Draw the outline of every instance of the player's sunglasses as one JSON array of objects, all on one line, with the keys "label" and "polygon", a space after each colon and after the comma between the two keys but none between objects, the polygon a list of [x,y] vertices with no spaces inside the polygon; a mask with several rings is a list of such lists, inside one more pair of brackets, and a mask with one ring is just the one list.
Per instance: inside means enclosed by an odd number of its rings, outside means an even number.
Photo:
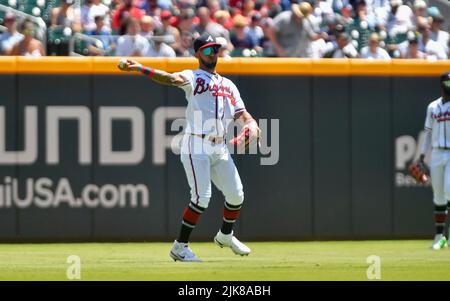
[{"label": "player's sunglasses", "polygon": [[219,47],[215,46],[209,46],[211,47],[207,47],[202,49],[202,53],[206,56],[208,56],[212,53],[210,52],[214,52],[214,54],[218,54],[219,50]]}]

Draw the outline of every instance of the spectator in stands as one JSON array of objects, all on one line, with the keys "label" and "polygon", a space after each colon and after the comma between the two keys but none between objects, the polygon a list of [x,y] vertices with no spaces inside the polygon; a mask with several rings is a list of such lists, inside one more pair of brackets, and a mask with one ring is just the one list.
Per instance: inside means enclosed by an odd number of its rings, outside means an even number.
[{"label": "spectator in stands", "polygon": [[353,14],[353,7],[350,5],[346,5],[346,6],[342,8],[341,13],[340,19],[339,21],[344,27],[348,27],[350,24],[354,23]]},{"label": "spectator in stands", "polygon": [[[354,22],[364,29],[368,28],[370,30],[375,30],[375,28],[377,24],[377,20],[375,16],[375,15],[368,11],[366,1],[364,0],[359,0],[355,6],[355,15]],[[365,21],[365,25],[363,25],[364,23]]]},{"label": "spectator in stands", "polygon": [[83,6],[82,4],[80,12],[81,14],[81,21],[82,27],[84,31],[89,32],[95,30],[95,24],[94,17],[95,17],[92,13],[92,8],[94,4],[93,0],[85,0]]},{"label": "spectator in stands", "polygon": [[150,57],[176,57],[176,54],[173,48],[168,45],[172,43],[173,43],[174,40],[172,35],[166,35],[162,29],[156,29],[154,35],[151,39],[152,41],[145,56]]},{"label": "spectator in stands", "polygon": [[15,15],[11,13],[7,13],[4,18],[4,25],[8,30],[0,35],[0,55],[11,55],[12,50],[15,44],[23,40],[24,36],[17,31],[17,24]]},{"label": "spectator in stands", "polygon": [[313,13],[313,7],[307,2],[302,2],[299,6],[301,12],[304,16],[303,25],[306,35],[304,39],[301,43],[306,50],[304,57],[315,58],[320,58],[324,54],[319,50],[326,46],[325,40],[329,37],[325,31],[322,32],[320,28],[321,18],[316,17]]},{"label": "spectator in stands", "polygon": [[119,6],[119,7],[115,12],[113,16],[113,30],[117,32],[120,35],[124,35],[127,31],[127,27],[129,19],[133,18],[139,22],[145,13],[139,8],[133,5],[133,0],[124,0],[123,4]]},{"label": "spectator in stands", "polygon": [[210,15],[209,9],[205,7],[200,7],[197,11],[197,15],[199,19],[199,24],[196,26],[196,30],[200,35],[204,33],[205,31],[209,33],[214,36],[218,37],[220,36],[225,38],[229,41],[229,33],[224,27],[219,24],[212,22]]},{"label": "spectator in stands", "polygon": [[345,32],[345,30],[344,26],[340,23],[339,24],[338,15],[327,15],[323,20],[323,24],[326,26],[322,28],[323,33],[325,31],[327,35],[326,42],[335,42],[336,40],[336,34],[341,32]]},{"label": "spectator in stands", "polygon": [[[197,15],[199,19],[199,23],[195,27],[195,31],[200,35],[207,32],[213,36],[218,37],[222,37],[226,39],[229,44],[229,47],[232,45],[230,41],[230,36],[228,31],[222,25],[212,22],[210,15],[209,9],[206,7],[200,7],[197,11]],[[232,49],[228,48],[231,52]]]},{"label": "spectator in stands", "polygon": [[51,29],[60,29],[62,30],[67,27],[76,32],[80,32],[82,28],[80,21],[80,9],[73,7],[74,0],[61,0],[61,7],[54,7],[51,12]]},{"label": "spectator in stands", "polygon": [[263,30],[260,26],[260,23],[262,18],[261,14],[258,12],[254,14],[253,14],[251,18],[251,21],[248,27],[248,34],[252,40],[255,46],[255,50],[259,53],[262,53],[261,42],[264,37],[264,33]]},{"label": "spectator in stands", "polygon": [[386,20],[390,10],[391,9],[390,5],[389,0],[365,0],[367,7],[368,16],[369,15],[373,15],[376,21],[376,26],[377,26],[383,21],[381,20]]},{"label": "spectator in stands", "polygon": [[326,26],[321,29],[321,31],[327,34],[320,40],[313,42],[312,47],[313,54],[313,58],[320,58],[324,56],[328,52],[334,49],[337,45],[336,39],[336,35],[340,33],[345,32],[345,28],[342,24],[338,23],[337,15],[332,14],[330,15],[326,15],[323,20],[323,24]]},{"label": "spectator in stands", "polygon": [[162,24],[162,34],[160,35],[168,35],[172,37],[171,40],[172,42],[168,45],[171,47],[176,51],[178,51],[180,47],[180,34],[179,30],[175,27],[171,25],[171,23],[174,18],[171,12],[167,10],[163,10],[160,16]]},{"label": "spectator in stands", "polygon": [[104,25],[110,29],[111,29],[111,19],[110,14],[111,16],[111,11],[109,7],[105,4],[104,5],[103,0],[94,0],[93,13],[95,19],[95,16],[104,16]]},{"label": "spectator in stands", "polygon": [[233,22],[228,11],[224,10],[219,10],[214,14],[214,18],[216,22],[224,27],[225,29],[230,30],[233,26]]},{"label": "spectator in stands", "polygon": [[418,23],[426,21],[427,15],[427,5],[425,1],[423,0],[415,0],[413,7],[414,15],[414,24],[417,25]]},{"label": "spectator in stands", "polygon": [[300,10],[298,4],[292,4],[291,10],[282,12],[274,18],[272,30],[268,33],[275,50],[277,56],[282,57],[292,57],[307,56],[304,45],[302,45],[305,39],[304,17]]},{"label": "spectator in stands", "polygon": [[247,18],[247,22],[250,23],[251,21],[251,16],[258,11],[255,10],[255,4],[254,0],[243,0],[243,6],[241,10],[241,15]]},{"label": "spectator in stands", "polygon": [[207,5],[206,5],[209,10],[210,14],[210,16],[213,22],[216,22],[215,18],[214,18],[217,11],[221,10],[220,2],[217,0],[207,0]]},{"label": "spectator in stands", "polygon": [[413,26],[414,15],[410,7],[406,5],[403,5],[403,0],[390,0],[391,10],[382,26],[382,29],[386,29],[390,37],[394,38],[400,34],[406,34],[408,30],[412,30]]},{"label": "spectator in stands", "polygon": [[81,23],[84,31],[88,32],[92,31],[96,29],[95,18],[97,16],[104,16],[103,23],[104,21],[104,26],[110,26],[109,17],[109,8],[104,4],[103,4],[101,0],[85,0],[85,2],[81,8]]},{"label": "spectator in stands", "polygon": [[143,16],[140,22],[140,24],[141,30],[140,35],[146,38],[151,38],[154,34],[155,26],[154,22],[153,17],[145,15],[146,16]]},{"label": "spectator in stands", "polygon": [[180,48],[176,51],[176,55],[179,57],[190,57],[194,56],[193,45],[194,37],[192,33],[188,31],[182,31],[181,34]]},{"label": "spectator in stands", "polygon": [[413,32],[408,32],[408,37],[406,43],[407,43],[407,47],[401,52],[400,57],[406,59],[426,59],[426,54],[423,52],[419,50],[418,45],[419,40],[417,35]]},{"label": "spectator in stands", "polygon": [[147,15],[154,17],[160,16],[160,14],[163,9],[164,8],[160,5],[158,0],[146,0],[144,1],[143,1],[141,6],[140,7],[144,12]]},{"label": "spectator in stands", "polygon": [[321,17],[316,17],[313,13],[313,8],[311,4],[305,1],[299,4],[299,8],[304,17],[304,23],[306,22],[311,29],[316,33],[320,33],[320,29]]},{"label": "spectator in stands", "polygon": [[228,45],[226,44],[228,43],[226,39],[222,37],[219,37],[215,39],[217,43],[221,44],[221,46],[219,49],[219,51],[218,56],[225,59],[230,59],[231,57]]},{"label": "spectator in stands", "polygon": [[92,42],[88,43],[87,47],[89,55],[96,56],[102,56],[106,55],[112,51],[115,47],[114,43],[114,39],[111,35],[110,29],[106,26],[105,26],[104,22],[105,16],[95,16],[94,21],[96,25],[95,30],[85,33],[93,36],[98,40],[99,40],[100,44]]},{"label": "spectator in stands", "polygon": [[116,52],[116,56],[145,56],[147,53],[150,45],[147,39],[143,37],[139,34],[140,28],[139,21],[133,18],[130,18],[127,25],[127,34],[118,38]]},{"label": "spectator in stands", "polygon": [[262,55],[264,56],[271,57],[275,57],[277,56],[271,38],[273,34],[273,29],[272,31],[273,23],[273,19],[269,18],[270,17],[266,17],[261,20],[260,24],[264,34],[263,38],[260,41],[259,45],[262,49]]},{"label": "spectator in stands", "polygon": [[369,38],[368,45],[368,46],[363,47],[361,50],[360,57],[366,59],[376,59],[389,60],[391,59],[389,55],[386,50],[385,50],[379,46],[380,39],[378,34],[376,33],[372,33]]},{"label": "spectator in stands", "polygon": [[358,52],[350,41],[350,40],[349,36],[345,33],[339,33],[336,37],[336,46],[331,50],[327,52],[324,56],[324,58],[357,58],[358,56]]},{"label": "spectator in stands", "polygon": [[22,56],[31,56],[36,57],[45,56],[45,50],[42,43],[34,37],[35,33],[35,26],[33,22],[29,20],[25,20],[21,26],[21,32],[24,37],[22,40],[15,44],[11,52],[11,55]]},{"label": "spectator in stands", "polygon": [[419,38],[419,46],[418,44],[419,49],[427,55],[427,59],[432,60],[447,60],[447,55],[445,51],[443,46],[437,42],[433,41],[431,38],[431,28],[429,22],[418,23],[417,31],[422,35]]},{"label": "spectator in stands", "polygon": [[193,9],[191,8],[185,8],[187,9],[182,9],[180,12],[178,26],[180,32],[189,32],[193,35],[194,39],[196,38],[195,33],[196,35],[195,24],[195,18],[197,18]]},{"label": "spectator in stands", "polygon": [[444,18],[441,14],[434,16],[430,18],[432,19],[431,28],[430,39],[437,42],[443,47],[445,52],[448,53],[448,43],[450,38],[449,37],[449,33],[441,29],[444,22]]},{"label": "spectator in stands", "polygon": [[233,45],[234,49],[232,56],[243,56],[244,51],[253,50],[256,45],[248,33],[247,28],[248,30],[247,18],[241,15],[236,15],[233,19],[233,28],[230,32],[230,40]]}]

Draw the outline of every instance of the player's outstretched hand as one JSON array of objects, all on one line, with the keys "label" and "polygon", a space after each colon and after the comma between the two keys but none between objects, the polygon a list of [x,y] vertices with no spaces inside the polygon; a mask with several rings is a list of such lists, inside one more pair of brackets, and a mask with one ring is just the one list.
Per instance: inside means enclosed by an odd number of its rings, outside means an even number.
[{"label": "player's outstretched hand", "polygon": [[123,71],[138,71],[139,69],[142,65],[136,61],[128,59],[121,59],[118,64],[118,68]]}]

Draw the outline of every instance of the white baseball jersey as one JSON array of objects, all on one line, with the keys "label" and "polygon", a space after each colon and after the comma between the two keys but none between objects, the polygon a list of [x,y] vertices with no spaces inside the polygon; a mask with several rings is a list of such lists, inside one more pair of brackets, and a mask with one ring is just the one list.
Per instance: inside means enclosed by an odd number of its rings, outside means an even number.
[{"label": "white baseball jersey", "polygon": [[[450,200],[450,117],[450,102],[442,103],[442,97],[441,97],[430,103],[427,109],[427,114],[425,124],[425,128],[428,132],[422,150],[424,154],[431,140],[431,145],[433,149],[431,154],[430,167],[431,182],[434,196],[433,201],[435,205],[446,205],[448,200]],[[429,132],[431,130],[431,138]]]},{"label": "white baseball jersey", "polygon": [[195,70],[185,70],[179,73],[181,75],[189,81],[181,87],[185,92],[188,103],[186,114],[187,126],[186,133],[199,134],[204,134],[214,136],[224,136],[229,123],[233,120],[235,114],[239,112],[245,111],[245,106],[235,85],[228,79],[217,74],[212,74],[200,69]]},{"label": "white baseball jersey", "polygon": [[450,148],[450,102],[442,103],[442,97],[441,97],[430,103],[428,107],[427,112],[425,123],[425,130],[432,130],[431,143],[432,148]]},{"label": "white baseball jersey", "polygon": [[[245,111],[245,106],[235,85],[228,79],[216,74],[212,74],[200,69],[196,70],[185,70],[179,73],[189,81],[181,87],[185,92],[188,103],[186,111],[187,125],[182,143],[181,158],[191,191],[191,202],[203,208],[208,207],[211,195],[211,181],[221,190],[228,204],[235,205],[242,204],[244,197],[243,188],[239,174],[227,147],[226,143],[211,143],[207,137],[225,137],[227,127],[237,113]],[[205,138],[198,137],[203,133]]]}]

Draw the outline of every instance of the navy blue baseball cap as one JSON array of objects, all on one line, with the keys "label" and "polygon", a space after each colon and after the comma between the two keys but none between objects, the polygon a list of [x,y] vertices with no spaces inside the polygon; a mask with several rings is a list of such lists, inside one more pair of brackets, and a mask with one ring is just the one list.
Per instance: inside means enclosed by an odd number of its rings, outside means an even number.
[{"label": "navy blue baseball cap", "polygon": [[201,49],[213,46],[220,48],[221,46],[221,44],[216,42],[216,39],[210,34],[206,32],[204,33],[196,39],[195,38],[193,46],[194,48],[195,53],[196,52]]},{"label": "navy blue baseball cap", "polygon": [[440,80],[441,86],[443,90],[444,90],[447,95],[450,95],[450,71],[448,72],[446,72],[441,75]]}]

